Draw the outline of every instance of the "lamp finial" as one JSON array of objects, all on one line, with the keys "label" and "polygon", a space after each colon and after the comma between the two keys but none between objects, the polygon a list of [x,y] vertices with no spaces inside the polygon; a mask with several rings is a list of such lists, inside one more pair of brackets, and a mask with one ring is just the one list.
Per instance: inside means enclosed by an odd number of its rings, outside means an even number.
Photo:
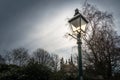
[{"label": "lamp finial", "polygon": [[75,10],[75,12],[74,16],[80,13],[79,12],[78,8],[77,7]]}]

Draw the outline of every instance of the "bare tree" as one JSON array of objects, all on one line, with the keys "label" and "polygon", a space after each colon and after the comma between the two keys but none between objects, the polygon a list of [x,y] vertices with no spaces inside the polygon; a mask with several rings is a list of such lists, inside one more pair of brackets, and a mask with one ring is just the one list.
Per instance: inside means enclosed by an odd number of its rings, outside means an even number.
[{"label": "bare tree", "polygon": [[54,54],[51,55],[53,59],[53,69],[55,72],[58,71],[59,67],[59,60],[60,60],[58,55]]},{"label": "bare tree", "polygon": [[5,60],[5,63],[8,64],[12,64],[12,59],[11,52],[6,50],[3,52],[5,54],[2,54]]},{"label": "bare tree", "polygon": [[12,64],[15,64],[21,66],[26,65],[29,58],[28,52],[29,51],[24,48],[16,48],[18,49],[14,49],[10,52],[11,54],[12,60]]},{"label": "bare tree", "polygon": [[53,58],[48,52],[43,49],[40,48],[38,49],[35,51],[34,51],[32,56],[36,62],[40,63],[38,64],[43,64],[48,66],[51,67],[52,67],[53,63]]},{"label": "bare tree", "polygon": [[85,51],[83,52],[85,56],[84,59],[86,60],[84,60],[86,68],[90,66],[96,72],[95,74],[104,76],[102,77],[109,80],[110,80],[112,76],[112,75],[115,71],[119,71],[120,70],[119,66],[120,58],[120,47],[117,45],[120,45],[120,38],[117,34],[114,29],[114,23],[112,14],[107,13],[109,12],[104,12],[99,10],[94,6],[87,3],[85,3],[83,8],[82,11],[81,11],[84,16],[86,16],[86,17],[89,22],[90,23],[86,26],[88,27],[86,33],[87,34],[83,36],[84,43],[83,41],[84,46],[83,50]]}]

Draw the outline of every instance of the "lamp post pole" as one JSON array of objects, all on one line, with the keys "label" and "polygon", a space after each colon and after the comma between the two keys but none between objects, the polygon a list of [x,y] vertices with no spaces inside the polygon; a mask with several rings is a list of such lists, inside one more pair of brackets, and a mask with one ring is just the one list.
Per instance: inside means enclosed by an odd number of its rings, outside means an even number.
[{"label": "lamp post pole", "polygon": [[79,72],[78,77],[79,80],[83,80],[83,75],[82,62],[82,54],[81,50],[82,52],[81,46],[82,42],[81,41],[81,34],[85,33],[85,30],[86,24],[89,22],[84,18],[85,17],[80,14],[78,9],[76,9],[75,12],[74,17],[72,18],[68,21],[71,25],[70,28],[71,28],[73,33],[75,33],[75,35],[73,34],[68,34],[77,40],[78,50],[78,74]]},{"label": "lamp post pole", "polygon": [[77,34],[77,38],[78,50],[78,64],[79,74],[78,78],[79,80],[83,80],[83,75],[82,64],[82,60],[81,47],[82,42],[81,41],[81,32]]}]

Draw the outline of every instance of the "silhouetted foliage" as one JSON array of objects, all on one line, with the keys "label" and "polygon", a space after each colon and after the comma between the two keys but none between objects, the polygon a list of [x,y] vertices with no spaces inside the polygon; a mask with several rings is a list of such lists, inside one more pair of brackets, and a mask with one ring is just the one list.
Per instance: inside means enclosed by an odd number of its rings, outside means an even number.
[{"label": "silhouetted foliage", "polygon": [[1,65],[0,66],[0,80],[17,80],[18,77],[21,76],[19,72],[20,69],[19,66],[13,65],[9,65],[3,64]]},{"label": "silhouetted foliage", "polygon": [[7,63],[6,64],[0,64],[0,80],[55,80],[61,77],[58,76],[60,75],[58,75],[55,77],[53,77],[53,75],[58,74],[59,74],[58,69],[58,65],[59,59],[57,55],[55,54],[51,54],[46,51],[43,49],[38,49],[31,54],[33,55],[29,55],[28,52],[28,50],[24,48],[18,48],[14,49],[10,51],[6,51],[3,59],[2,56],[0,56],[1,62],[3,63],[2,60],[3,60]]},{"label": "silhouetted foliage", "polygon": [[41,64],[35,63],[30,63],[26,66],[22,67],[14,65],[5,65],[5,64],[0,66],[0,71],[1,69],[0,76],[0,80],[49,80],[50,78],[50,76],[51,72],[52,74],[51,69],[48,68],[48,67]]},{"label": "silhouetted foliage", "polygon": [[27,80],[49,80],[50,78],[50,76],[51,72],[52,74],[51,69],[46,66],[42,64],[34,63],[30,63],[25,67],[23,69],[24,75],[25,75]]}]

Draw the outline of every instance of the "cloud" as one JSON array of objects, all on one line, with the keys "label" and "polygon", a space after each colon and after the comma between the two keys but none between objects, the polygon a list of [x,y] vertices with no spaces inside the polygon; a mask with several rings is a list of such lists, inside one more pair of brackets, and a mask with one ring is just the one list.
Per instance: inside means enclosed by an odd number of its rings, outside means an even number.
[{"label": "cloud", "polygon": [[[44,48],[49,51],[57,53],[62,56],[68,56],[70,53],[70,47],[77,45],[75,40],[71,40],[64,38],[64,34],[68,31],[68,26],[66,26],[67,20],[65,19],[72,17],[74,13],[74,9],[77,8],[81,8],[81,6],[84,1],[84,0],[60,0],[0,0],[0,49],[10,49],[12,48],[23,47],[27,48],[32,51],[31,52],[37,48]],[[111,1],[105,0],[101,1],[101,0],[90,0],[88,1],[98,6],[98,8],[102,9],[103,10],[107,10],[109,7],[109,12],[114,12],[115,16],[116,17],[118,17],[120,13],[119,12],[119,5],[117,0],[114,1],[110,0]],[[115,19],[117,19],[117,24],[120,22],[118,18]]]}]

